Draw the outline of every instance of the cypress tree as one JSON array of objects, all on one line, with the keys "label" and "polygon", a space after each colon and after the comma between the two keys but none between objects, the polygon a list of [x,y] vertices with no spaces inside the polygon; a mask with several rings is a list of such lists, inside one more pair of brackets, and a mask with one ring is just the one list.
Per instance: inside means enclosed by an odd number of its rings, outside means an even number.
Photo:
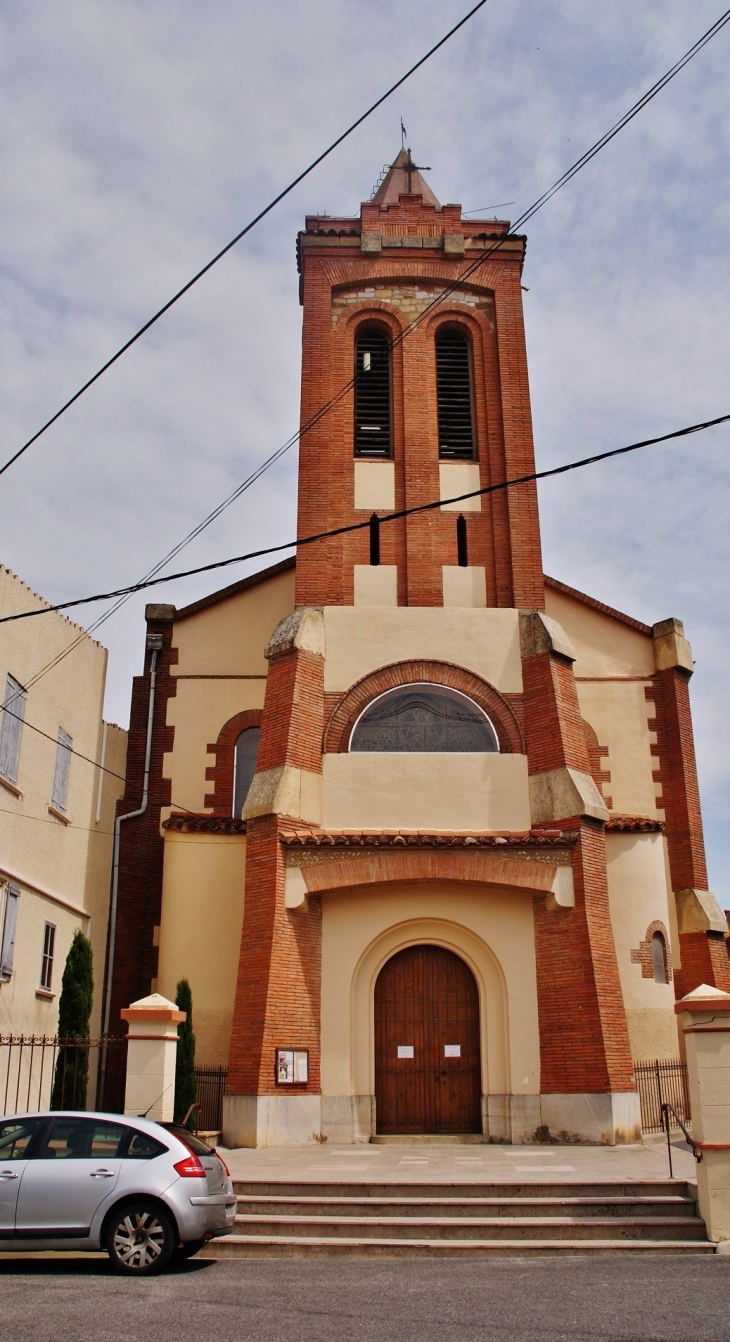
[{"label": "cypress tree", "polygon": [[[195,1039],[192,1016],[192,993],[187,977],[178,981],[175,1000],[178,1010],[186,1012],[186,1020],[178,1025],[178,1042],[176,1062],[175,1096],[174,1113],[176,1122],[181,1122],[197,1098],[197,1079],[195,1073]],[[190,1114],[186,1124],[192,1132],[196,1125],[196,1115],[194,1109]]]},{"label": "cypress tree", "polygon": [[59,1005],[58,1035],[61,1041],[57,1058],[51,1102],[51,1109],[73,1108],[79,1110],[85,1110],[88,1080],[88,1058],[89,1025],[93,1001],[93,956],[91,943],[81,931],[77,929],[68,954],[62,978],[62,987]]}]

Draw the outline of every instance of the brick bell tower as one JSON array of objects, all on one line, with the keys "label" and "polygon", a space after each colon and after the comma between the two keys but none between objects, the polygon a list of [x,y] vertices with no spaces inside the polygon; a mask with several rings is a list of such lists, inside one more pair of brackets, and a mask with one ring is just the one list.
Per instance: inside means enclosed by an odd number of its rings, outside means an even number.
[{"label": "brick bell tower", "polygon": [[[463,220],[460,205],[440,205],[407,151],[403,148],[371,201],[362,205],[359,219],[309,216],[298,240],[301,301],[304,309],[298,535],[305,536],[362,521],[364,516],[411,508],[533,472],[534,460],[520,282],[526,238],[508,237],[508,222]],[[297,560],[297,605],[351,605],[543,607],[543,583],[536,488],[531,484],[388,523],[379,528],[379,554],[372,552],[367,529],[301,548]]]},{"label": "brick bell tower", "polygon": [[[574,651],[560,627],[546,617],[536,488],[534,482],[452,504],[438,502],[535,471],[521,289],[526,239],[510,235],[508,222],[464,220],[459,205],[441,205],[405,148],[357,219],[309,216],[297,244],[304,314],[298,528],[300,538],[371,519],[363,529],[298,547],[295,612],[278,626],[266,650],[268,673],[256,775],[242,813],[247,824],[245,910],[224,1122],[228,1143],[251,1145],[310,1140],[327,1129],[321,1082],[322,996],[322,900],[308,866],[291,866],[292,845],[327,834],[327,759],[348,746],[334,743],[337,714],[347,720],[349,689],[326,681],[331,647],[325,628],[328,608],[350,608],[352,638],[361,638],[358,608],[372,621],[411,629],[409,649],[382,659],[383,689],[394,683],[392,665],[428,655],[412,649],[438,609],[485,641],[509,625],[516,659],[516,681],[499,700],[504,719],[499,768],[525,774],[513,820],[487,826],[477,841],[472,822],[443,821],[455,844],[505,842],[504,831],[524,836],[526,859],[530,844],[563,844],[562,861],[571,867],[575,902],[534,903],[541,1092],[556,1096],[557,1126],[566,1126],[560,1106],[567,1095],[605,1102],[607,1131],[634,1141],[638,1111],[627,1028],[609,914],[604,836],[607,809],[593,779],[573,673]],[[307,1072],[287,1094],[277,1083],[275,1058],[283,1047],[307,1057]],[[456,652],[438,662],[409,661],[413,682],[441,674],[461,674]],[[378,516],[435,502],[436,508],[380,525]],[[365,823],[358,841],[365,849],[370,831]],[[418,821],[417,836],[434,826]]]}]

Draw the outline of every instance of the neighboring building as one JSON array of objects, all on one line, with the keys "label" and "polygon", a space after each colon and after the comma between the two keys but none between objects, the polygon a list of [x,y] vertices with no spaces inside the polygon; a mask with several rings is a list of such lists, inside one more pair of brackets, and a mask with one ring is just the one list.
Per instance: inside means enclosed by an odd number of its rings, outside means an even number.
[{"label": "neighboring building", "polygon": [[[298,556],[185,607],[148,606],[146,671],[134,682],[127,791],[119,811],[139,808],[149,740],[150,804],[123,827],[111,1019],[119,1031],[119,1009],[156,988],[171,997],[182,974],[191,980],[199,1061],[229,1065],[223,1136],[232,1145],[308,1140],[367,1141],[374,1133],[481,1132],[497,1140],[527,1141],[538,1129],[604,1142],[635,1140],[641,1129],[633,1063],[680,1053],[673,1001],[701,982],[730,988],[724,919],[707,886],[688,696],[692,652],[676,619],[649,627],[543,574],[535,483],[439,505],[380,526],[369,518],[463,495],[535,471],[520,284],[526,242],[501,221],[463,221],[459,205],[440,206],[404,150],[359,218],[308,217],[298,242],[304,322],[299,502],[300,538],[359,523],[362,529],[299,547]],[[110,1077],[106,1103],[121,1104],[121,1077]]]},{"label": "neighboring building", "polygon": [[[2,935],[0,962],[0,1035],[55,1035],[61,978],[75,929],[80,928],[91,940],[94,956],[95,995],[91,1026],[94,1036],[100,1029],[115,803],[123,787],[126,758],[126,732],[102,718],[108,651],[76,625],[56,612],[0,625],[0,928]],[[0,617],[43,608],[48,604],[8,569],[0,565]]]}]

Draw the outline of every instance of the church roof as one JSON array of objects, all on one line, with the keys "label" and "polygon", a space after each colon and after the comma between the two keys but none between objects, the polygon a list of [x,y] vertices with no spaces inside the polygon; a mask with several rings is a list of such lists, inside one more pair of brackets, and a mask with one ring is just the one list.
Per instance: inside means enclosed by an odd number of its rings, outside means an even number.
[{"label": "church roof", "polygon": [[216,591],[184,607],[178,609],[175,614],[175,622],[196,614],[203,610],[222,602],[283,573],[295,569],[296,558],[292,556],[278,563]]},{"label": "church roof", "polygon": [[440,208],[440,203],[421,175],[421,170],[413,161],[410,149],[403,148],[397,156],[372,199],[372,203],[385,206],[398,204],[399,197],[403,195],[420,196],[424,204]]}]

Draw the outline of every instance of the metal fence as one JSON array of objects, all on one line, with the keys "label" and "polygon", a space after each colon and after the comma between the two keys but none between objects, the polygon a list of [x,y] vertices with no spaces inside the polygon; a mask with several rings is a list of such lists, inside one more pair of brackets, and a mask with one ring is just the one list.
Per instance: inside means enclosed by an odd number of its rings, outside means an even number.
[{"label": "metal fence", "polygon": [[228,1072],[226,1066],[210,1067],[196,1067],[195,1072],[197,1083],[197,1106],[196,1127],[198,1132],[220,1132],[222,1123],[222,1102],[226,1087]]},{"label": "metal fence", "polygon": [[640,1101],[642,1128],[645,1133],[658,1133],[663,1131],[661,1108],[663,1102],[672,1105],[681,1119],[687,1123],[691,1116],[686,1064],[678,1059],[658,1059],[635,1064],[636,1080]]},{"label": "metal fence", "polygon": [[64,1039],[57,1036],[37,1036],[9,1035],[0,1037],[0,1115],[38,1111],[52,1108],[84,1110],[88,1107],[93,1109],[99,1063],[105,1052],[118,1056],[124,1067],[127,1038]]}]

